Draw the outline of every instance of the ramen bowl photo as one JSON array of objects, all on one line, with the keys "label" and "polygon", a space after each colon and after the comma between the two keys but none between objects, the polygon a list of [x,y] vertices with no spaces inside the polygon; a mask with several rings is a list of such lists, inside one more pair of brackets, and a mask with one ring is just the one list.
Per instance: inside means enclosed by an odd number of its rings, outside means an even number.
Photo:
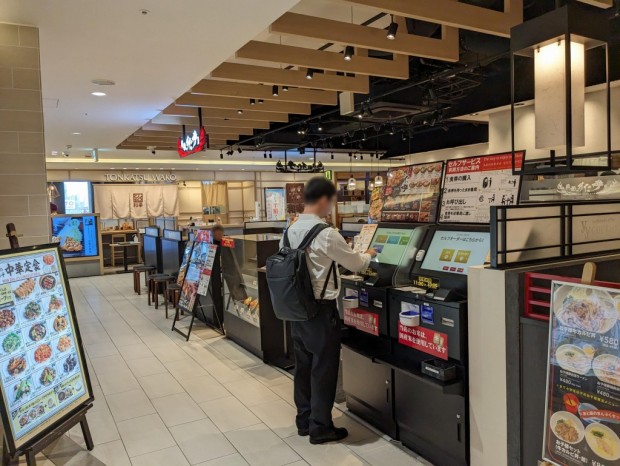
[{"label": "ramen bowl photo", "polygon": [[607,291],[568,285],[562,285],[554,292],[554,312],[559,321],[565,326],[602,334],[606,333],[616,325],[618,317],[617,303]]},{"label": "ramen bowl photo", "polygon": [[613,461],[620,459],[620,440],[617,435],[612,429],[605,425],[600,423],[594,423],[587,426],[585,433],[585,438],[588,445],[596,455],[603,459]]},{"label": "ramen bowl photo", "polygon": [[566,344],[560,346],[556,351],[555,356],[556,362],[561,368],[574,373],[582,375],[585,375],[589,373],[592,365],[592,359],[579,347],[572,344]]}]

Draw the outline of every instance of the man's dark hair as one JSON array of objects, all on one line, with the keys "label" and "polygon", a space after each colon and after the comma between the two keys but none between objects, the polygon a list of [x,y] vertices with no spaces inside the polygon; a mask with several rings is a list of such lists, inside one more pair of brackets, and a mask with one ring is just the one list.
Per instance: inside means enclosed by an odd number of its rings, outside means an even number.
[{"label": "man's dark hair", "polygon": [[304,191],[304,200],[305,204],[312,205],[324,197],[328,197],[330,199],[337,194],[336,186],[330,181],[323,177],[318,176],[312,178],[306,183]]},{"label": "man's dark hair", "polygon": [[224,228],[221,224],[217,224],[212,227],[212,233],[215,233],[217,231],[222,231],[220,232],[224,233]]}]

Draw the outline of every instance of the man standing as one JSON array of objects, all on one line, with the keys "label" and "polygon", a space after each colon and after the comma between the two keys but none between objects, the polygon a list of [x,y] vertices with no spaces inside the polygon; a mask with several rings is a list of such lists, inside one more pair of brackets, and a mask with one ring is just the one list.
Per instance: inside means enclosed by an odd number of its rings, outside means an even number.
[{"label": "man standing", "polygon": [[[307,264],[310,270],[312,285],[319,312],[312,320],[291,322],[291,328],[296,365],[294,381],[294,398],[297,409],[296,423],[299,435],[309,435],[311,444],[320,444],[344,439],[348,434],[346,428],[337,428],[333,425],[331,412],[334,404],[339,367],[341,330],[337,305],[340,283],[337,265],[341,265],[352,272],[358,272],[367,268],[376,251],[371,249],[362,254],[354,252],[335,228],[326,228],[319,233],[306,250]],[[305,209],[298,219],[287,231],[290,247],[295,248],[299,246],[308,232],[330,214],[336,201],[336,187],[324,177],[315,177],[307,182],[304,193]]]}]

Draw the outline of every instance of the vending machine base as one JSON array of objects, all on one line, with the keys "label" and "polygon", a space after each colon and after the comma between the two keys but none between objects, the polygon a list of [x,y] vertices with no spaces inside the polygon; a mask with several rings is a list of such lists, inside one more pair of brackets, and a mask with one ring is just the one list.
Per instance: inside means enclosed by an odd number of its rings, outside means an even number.
[{"label": "vending machine base", "polygon": [[394,416],[394,397],[393,368],[376,362],[372,358],[357,351],[347,346],[342,346],[343,388],[346,394],[346,401],[348,409],[393,438],[398,438],[398,431]]}]

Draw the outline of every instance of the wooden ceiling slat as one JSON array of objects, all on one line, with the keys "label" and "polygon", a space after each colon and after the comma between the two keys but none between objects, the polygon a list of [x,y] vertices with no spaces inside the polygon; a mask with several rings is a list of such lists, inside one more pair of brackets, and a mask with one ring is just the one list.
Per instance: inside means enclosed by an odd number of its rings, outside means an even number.
[{"label": "wooden ceiling slat", "polygon": [[[172,138],[176,140],[181,134],[181,131],[170,131],[148,130],[140,129],[135,132],[131,137],[163,138]],[[214,136],[215,137],[221,136],[221,138],[232,139],[238,139],[239,134],[225,130],[211,133],[208,133],[210,137]]]},{"label": "wooden ceiling slat", "polygon": [[201,95],[187,93],[175,100],[176,106],[204,107],[239,110],[237,109],[248,110],[252,110],[259,109],[265,111],[294,114],[309,115],[311,112],[311,104],[274,101],[266,101],[262,104],[251,105],[249,98],[239,98]]},{"label": "wooden ceiling slat", "polygon": [[345,61],[342,54],[333,52],[309,49],[300,47],[256,41],[250,41],[235,54],[239,58],[293,65],[301,67],[384,77],[398,79],[409,79],[409,60],[407,55],[395,54],[392,60],[356,56],[350,61]]},{"label": "wooden ceiling slat", "polygon": [[[224,133],[228,131],[233,133],[237,133],[243,135],[253,135],[254,128],[246,127],[205,127],[206,134],[219,133]],[[148,123],[141,128],[148,131],[168,131],[172,132],[177,131],[177,134],[180,135],[182,131],[182,125],[167,125]]]},{"label": "wooden ceiling slat", "polygon": [[[240,116],[236,110],[211,108],[202,108],[203,118],[226,118],[240,120],[250,120],[276,122],[289,122],[288,115],[282,113],[247,110]],[[194,107],[179,106],[172,104],[162,111],[163,115],[183,116],[193,118],[198,121],[197,109]]]},{"label": "wooden ceiling slat", "polygon": [[380,11],[400,16],[408,17],[459,28],[505,37],[510,37],[510,28],[523,22],[523,0],[504,0],[504,11],[498,11],[452,0],[344,0],[349,3],[374,8]]},{"label": "wooden ceiling slat", "polygon": [[[402,33],[398,34],[394,40],[387,39],[385,30],[306,15],[288,12],[283,15],[270,26],[270,33],[309,38],[335,43],[394,53],[453,62],[459,61],[459,40],[458,29],[442,25],[442,38],[438,39]],[[453,1],[449,3],[458,4]]]},{"label": "wooden ceiling slat", "polygon": [[[270,125],[269,121],[227,119],[205,118],[203,116],[203,126],[208,127],[250,127],[258,129],[269,129]],[[192,127],[196,128],[198,126],[199,122],[198,118],[182,117],[166,115],[160,114],[150,121],[154,124],[181,124],[179,125],[186,124],[188,131]]]},{"label": "wooden ceiling slat", "polygon": [[271,85],[251,84],[203,79],[190,90],[192,94],[233,97],[261,99],[268,101],[286,102],[327,105],[337,105],[338,101],[337,92],[308,89],[291,88],[288,92],[280,92],[278,96],[273,96]]},{"label": "wooden ceiling slat", "polygon": [[214,70],[211,74],[211,78],[217,78],[240,82],[249,82],[293,86],[303,88],[321,89],[332,91],[345,91],[365,94],[369,94],[369,77],[364,75],[352,76],[344,76],[316,73],[312,80],[308,80],[304,71],[282,69],[270,67],[249,65],[236,63],[225,62]]}]

